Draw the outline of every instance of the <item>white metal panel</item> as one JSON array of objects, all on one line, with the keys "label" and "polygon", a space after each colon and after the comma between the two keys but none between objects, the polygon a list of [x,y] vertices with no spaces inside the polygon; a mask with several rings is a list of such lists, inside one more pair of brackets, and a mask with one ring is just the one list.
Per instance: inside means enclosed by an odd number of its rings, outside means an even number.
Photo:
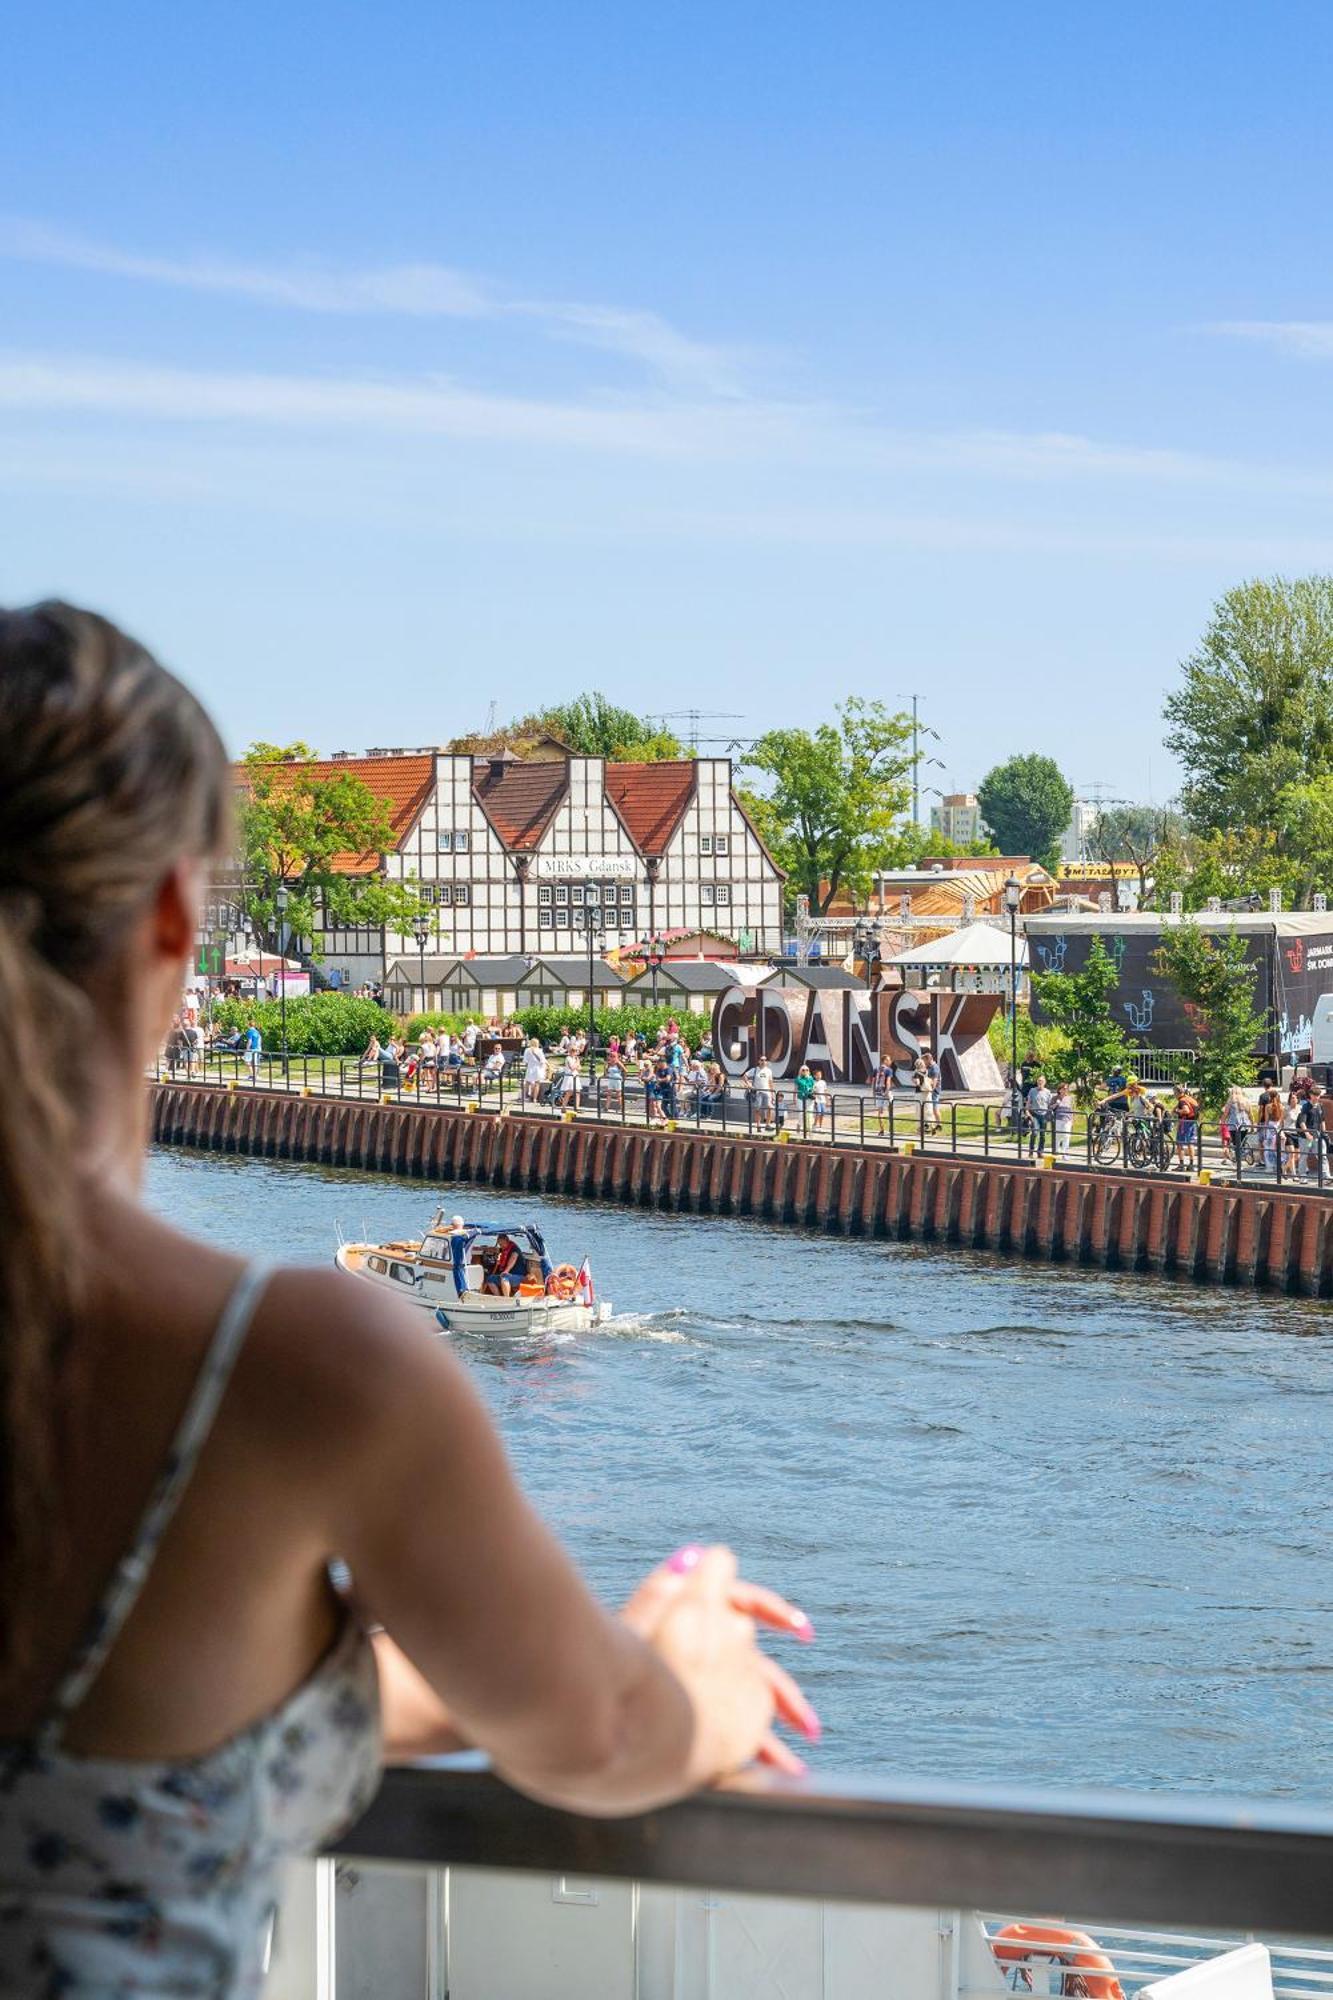
[{"label": "white metal panel", "polygon": [[448,1941],[448,2000],[529,2000],[634,2000],[637,1889],[634,1884],[467,1869],[450,1870]]}]

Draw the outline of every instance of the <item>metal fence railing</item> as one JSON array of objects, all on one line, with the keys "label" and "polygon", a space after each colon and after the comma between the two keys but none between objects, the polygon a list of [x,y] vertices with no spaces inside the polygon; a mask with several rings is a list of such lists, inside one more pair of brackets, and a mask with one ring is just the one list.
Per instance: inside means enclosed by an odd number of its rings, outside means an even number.
[{"label": "metal fence railing", "polygon": [[351,1059],[267,1053],[252,1062],[234,1053],[162,1057],[149,1072],[157,1081],[210,1083],[222,1088],[259,1088],[356,1100],[572,1119],[743,1135],[779,1143],[798,1142],[1073,1166],[1092,1172],[1157,1176],[1204,1175],[1316,1194],[1333,1191],[1333,1133],[1287,1133],[1275,1125],[1221,1138],[1217,1130],[1181,1141],[1169,1116],[1158,1121],[1074,1109],[1059,1120],[1016,1117],[1009,1104],[957,1096],[937,1104],[902,1090],[883,1097],[849,1090],[802,1098],[788,1081],[764,1091],[728,1080],[720,1092],[677,1082],[664,1091],[631,1075],[621,1082],[596,1069],[563,1086],[559,1072],[530,1087],[513,1058],[494,1076],[472,1065],[448,1066],[409,1077],[398,1063],[364,1064]]}]

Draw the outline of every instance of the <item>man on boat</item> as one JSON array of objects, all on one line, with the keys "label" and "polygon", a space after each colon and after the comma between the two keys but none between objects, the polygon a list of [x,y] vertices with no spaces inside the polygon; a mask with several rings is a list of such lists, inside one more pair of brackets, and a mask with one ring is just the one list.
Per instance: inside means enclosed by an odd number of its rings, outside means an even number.
[{"label": "man on boat", "polygon": [[498,1236],[494,1252],[482,1286],[483,1292],[508,1297],[513,1296],[521,1279],[521,1258],[517,1247],[509,1236],[503,1233]]}]

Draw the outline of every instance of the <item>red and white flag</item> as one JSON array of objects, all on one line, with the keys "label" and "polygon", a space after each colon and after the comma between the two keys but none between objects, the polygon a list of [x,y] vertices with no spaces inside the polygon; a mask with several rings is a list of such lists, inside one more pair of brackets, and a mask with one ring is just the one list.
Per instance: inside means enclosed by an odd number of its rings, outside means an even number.
[{"label": "red and white flag", "polygon": [[589,1260],[585,1257],[579,1268],[575,1295],[577,1302],[590,1307],[594,1302],[595,1295]]}]

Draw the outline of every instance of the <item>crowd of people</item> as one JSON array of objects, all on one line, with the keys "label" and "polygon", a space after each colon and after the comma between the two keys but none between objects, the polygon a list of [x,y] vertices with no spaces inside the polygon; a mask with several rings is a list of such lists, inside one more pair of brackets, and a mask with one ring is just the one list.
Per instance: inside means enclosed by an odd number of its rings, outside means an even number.
[{"label": "crowd of people", "polygon": [[[683,1115],[724,1118],[730,1084],[707,1033],[693,1051],[674,1016],[651,1035],[631,1027],[608,1037],[601,1074],[594,1079],[587,1030],[567,1028],[550,1048],[507,1022],[468,1023],[457,1033],[427,1025],[413,1045],[399,1032],[372,1035],[355,1068],[375,1071],[380,1086],[424,1093],[466,1082],[482,1095],[514,1080],[526,1105],[560,1111],[581,1109],[595,1084],[598,1105],[613,1116],[623,1111],[628,1089],[640,1090],[649,1124],[664,1125]],[[1270,1069],[1255,1092],[1233,1087],[1218,1120],[1217,1135],[1238,1176],[1262,1170],[1297,1183],[1324,1178],[1333,1152],[1333,1093],[1305,1070],[1283,1089]],[[1198,1095],[1184,1082],[1152,1090],[1134,1073],[1113,1067],[1088,1115],[1093,1149],[1103,1135],[1143,1134],[1151,1161],[1189,1174],[1203,1165],[1204,1120]],[[1030,1157],[1071,1154],[1077,1109],[1069,1081],[1051,1081],[1032,1052],[1007,1079],[1008,1124]],[[794,1110],[803,1130],[823,1131],[832,1118],[833,1102],[828,1079],[815,1064],[802,1063],[789,1092],[779,1087],[770,1061],[762,1056],[740,1079],[755,1131],[778,1133]],[[202,1013],[188,994],[168,1037],[167,1056],[191,1075],[209,1053],[233,1053],[255,1084],[267,1052],[255,1016],[226,1034],[208,1033]],[[926,1137],[942,1131],[942,1073],[935,1054],[922,1049],[912,1063],[910,1083]],[[871,1111],[883,1136],[903,1086],[899,1070],[885,1053],[871,1078]]]},{"label": "crowd of people", "polygon": [[[1299,1183],[1324,1178],[1333,1148],[1333,1090],[1321,1085],[1309,1071],[1298,1072],[1284,1090],[1270,1070],[1254,1096],[1240,1085],[1231,1088],[1218,1120],[1218,1138],[1238,1177],[1258,1169]],[[1161,1165],[1186,1173],[1198,1171],[1203,1163],[1204,1120],[1199,1096],[1187,1083],[1177,1082],[1156,1093],[1137,1076],[1117,1066],[1104,1077],[1104,1092],[1089,1112],[1089,1135],[1094,1146],[1102,1133],[1138,1131],[1150,1142],[1145,1150]],[[1051,1087],[1035,1056],[1028,1057],[1010,1084],[1010,1126],[1026,1141],[1029,1158],[1049,1151],[1060,1157],[1070,1153],[1076,1106],[1068,1082]]]}]

